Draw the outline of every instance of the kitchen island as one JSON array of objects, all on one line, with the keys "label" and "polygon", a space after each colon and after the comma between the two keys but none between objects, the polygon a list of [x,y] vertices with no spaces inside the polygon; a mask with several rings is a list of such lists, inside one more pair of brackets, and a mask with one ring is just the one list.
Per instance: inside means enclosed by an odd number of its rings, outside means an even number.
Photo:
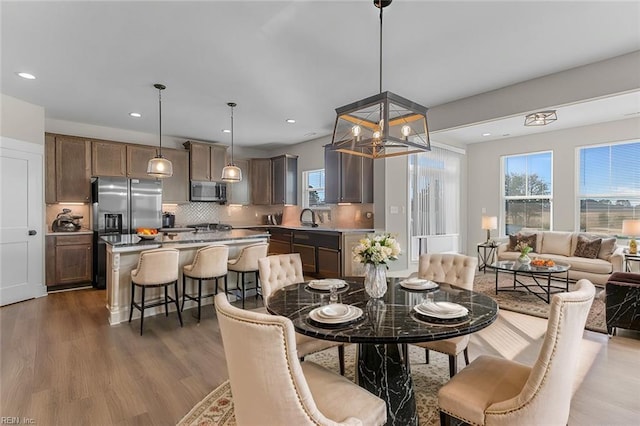
[{"label": "kitchen island", "polygon": [[[234,229],[229,231],[195,232],[165,232],[152,239],[144,240],[134,234],[107,236],[102,237],[107,246],[106,254],[107,276],[107,308],[109,312],[109,323],[113,325],[128,321],[129,315],[131,288],[131,271],[136,268],[141,251],[159,248],[174,248],[179,250],[179,284],[181,284],[182,267],[192,263],[196,252],[199,248],[213,244],[223,244],[229,246],[229,257],[233,259],[244,246],[269,241],[269,234],[265,232],[242,229]],[[145,315],[150,316],[163,312],[163,307],[156,307],[145,310]],[[161,288],[147,289],[149,299],[160,296]],[[193,280],[187,280],[187,292],[193,293],[195,289]],[[140,318],[137,309],[134,313],[134,318]],[[235,284],[229,282],[229,288],[234,288]],[[195,302],[189,302],[184,307],[189,307]],[[202,303],[212,303],[212,299]],[[179,294],[180,301],[183,296]]]}]

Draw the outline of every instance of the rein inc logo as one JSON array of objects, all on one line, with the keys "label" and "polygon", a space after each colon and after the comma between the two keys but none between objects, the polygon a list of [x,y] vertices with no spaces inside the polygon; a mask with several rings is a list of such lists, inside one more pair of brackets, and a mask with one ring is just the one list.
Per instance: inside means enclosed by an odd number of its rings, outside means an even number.
[{"label": "rein inc logo", "polygon": [[36,423],[35,419],[27,417],[22,417],[12,416],[14,417],[6,416],[1,416],[0,419],[0,424],[9,424],[14,425],[25,424],[29,425],[30,424],[36,424]]}]

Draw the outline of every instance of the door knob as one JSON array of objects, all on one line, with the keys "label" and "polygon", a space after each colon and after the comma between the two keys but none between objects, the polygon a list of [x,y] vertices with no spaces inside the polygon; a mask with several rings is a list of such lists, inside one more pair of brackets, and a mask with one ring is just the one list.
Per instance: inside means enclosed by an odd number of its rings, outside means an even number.
[{"label": "door knob", "polygon": [[37,231],[35,230],[29,230],[28,233],[29,236],[32,236],[37,234]]}]

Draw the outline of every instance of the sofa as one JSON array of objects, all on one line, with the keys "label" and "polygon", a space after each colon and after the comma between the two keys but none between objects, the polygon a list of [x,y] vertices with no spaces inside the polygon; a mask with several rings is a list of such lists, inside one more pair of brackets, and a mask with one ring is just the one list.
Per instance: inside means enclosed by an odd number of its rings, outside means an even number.
[{"label": "sofa", "polygon": [[533,260],[537,257],[570,264],[569,277],[572,281],[586,278],[596,285],[605,286],[611,274],[623,271],[623,247],[618,247],[614,237],[606,236],[597,236],[591,234],[576,232],[542,231],[530,231],[522,230],[518,235],[512,235],[500,240],[497,250],[497,260],[516,260],[521,254],[515,248],[518,241],[527,241],[533,250],[528,254]]}]

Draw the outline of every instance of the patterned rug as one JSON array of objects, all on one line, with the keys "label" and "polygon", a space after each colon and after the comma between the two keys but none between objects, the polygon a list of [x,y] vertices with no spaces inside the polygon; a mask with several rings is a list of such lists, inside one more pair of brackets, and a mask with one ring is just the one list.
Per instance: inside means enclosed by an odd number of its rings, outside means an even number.
[{"label": "patterned rug", "polygon": [[[543,318],[548,318],[549,312],[549,304],[532,294],[528,293],[526,289],[522,288],[518,291],[499,291],[497,296],[495,290],[495,272],[488,270],[486,274],[479,272],[476,276],[474,282],[474,290],[485,294],[495,299],[498,303],[500,308]],[[602,333],[606,333],[606,311],[605,304],[598,296],[602,288],[596,287],[596,297],[593,302],[591,309],[588,316],[585,328],[589,330]],[[499,273],[498,278],[500,287],[509,287],[513,282],[513,275],[506,273]],[[518,279],[528,285],[535,284],[532,278],[518,275]],[[569,290],[573,291],[575,287],[575,283],[569,282]],[[553,282],[552,280],[552,285],[563,285],[560,281]]]},{"label": "patterned rug", "polygon": [[[425,364],[424,350],[410,345],[411,372],[415,393],[417,409],[421,425],[432,426],[439,426],[439,414],[437,408],[437,390],[448,381],[448,356],[435,352],[430,352],[430,364]],[[207,396],[199,403],[179,422],[177,426],[211,426],[216,425],[235,426],[236,422],[233,414],[233,404],[230,386],[227,380]],[[337,352],[334,348],[325,351],[307,356],[306,359],[324,366],[338,373],[339,371]],[[345,376],[354,381],[355,365],[355,345],[348,345],[345,350]]]}]

